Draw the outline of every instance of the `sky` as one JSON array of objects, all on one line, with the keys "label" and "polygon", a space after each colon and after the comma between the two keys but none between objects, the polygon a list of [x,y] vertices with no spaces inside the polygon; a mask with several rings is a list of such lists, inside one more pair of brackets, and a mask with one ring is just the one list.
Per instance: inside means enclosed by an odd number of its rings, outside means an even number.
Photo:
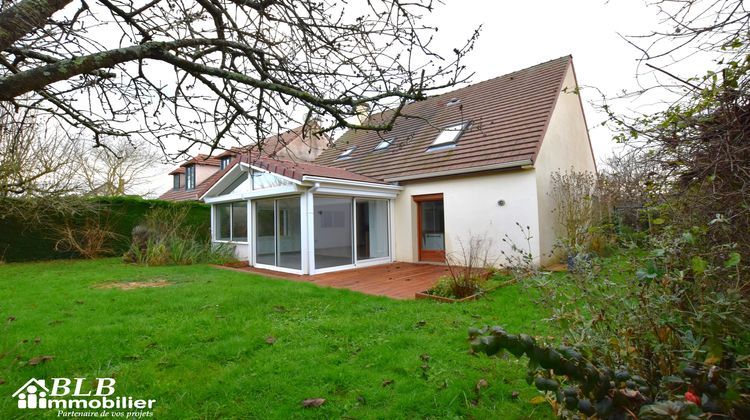
[{"label": "sky", "polygon": [[[657,11],[640,0],[579,0],[571,1],[549,0],[444,0],[444,4],[438,4],[433,13],[425,17],[425,23],[439,28],[434,47],[437,51],[450,51],[455,47],[461,47],[477,27],[482,26],[482,30],[474,49],[464,62],[473,73],[472,83],[492,78],[566,55],[572,54],[595,156],[599,162],[620,147],[612,141],[612,133],[600,124],[607,118],[590,103],[601,98],[600,92],[610,96],[620,92],[637,88],[636,74],[640,52],[619,36],[648,33],[659,25]],[[171,181],[166,174],[174,165],[165,165],[162,177],[155,177],[151,190],[164,191],[170,187]]]}]

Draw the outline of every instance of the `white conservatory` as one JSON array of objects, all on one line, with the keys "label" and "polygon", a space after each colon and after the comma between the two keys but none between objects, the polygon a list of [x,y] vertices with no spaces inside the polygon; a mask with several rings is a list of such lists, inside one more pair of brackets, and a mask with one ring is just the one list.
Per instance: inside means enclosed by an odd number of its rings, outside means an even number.
[{"label": "white conservatory", "polygon": [[238,258],[256,267],[298,274],[316,274],[375,264],[388,263],[394,261],[393,202],[403,187],[367,178],[347,171],[314,165],[264,159],[252,163],[238,162],[203,195],[202,199],[211,206],[211,229],[214,242],[233,245]]}]

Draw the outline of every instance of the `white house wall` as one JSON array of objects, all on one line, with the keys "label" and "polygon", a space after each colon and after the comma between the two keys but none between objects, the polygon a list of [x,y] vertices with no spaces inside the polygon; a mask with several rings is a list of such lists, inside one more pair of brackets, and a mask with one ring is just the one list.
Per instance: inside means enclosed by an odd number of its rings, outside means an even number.
[{"label": "white house wall", "polygon": [[568,89],[563,89],[559,96],[540,150],[534,165],[536,175],[537,193],[539,204],[539,223],[541,239],[542,264],[553,262],[555,258],[551,256],[559,230],[556,224],[553,212],[555,204],[549,197],[551,190],[551,175],[556,171],[564,171],[568,170],[596,172],[596,166],[589,140],[586,124],[581,104],[580,95],[576,93],[577,84],[573,70],[570,64],[563,86]]},{"label": "white house wall", "polygon": [[[418,262],[417,215],[417,206],[412,196],[442,193],[444,202],[445,242],[446,254],[460,252],[460,241],[466,242],[473,236],[484,236],[492,241],[491,258],[499,264],[506,262],[500,251],[512,252],[510,244],[502,241],[506,234],[518,245],[526,249],[526,242],[516,222],[529,227],[533,237],[531,241],[531,251],[538,259],[539,255],[539,232],[537,210],[536,182],[533,170],[516,170],[434,180],[412,181],[402,185],[404,189],[394,201],[395,256],[397,261]],[[505,206],[498,205],[499,200],[505,200]]]}]

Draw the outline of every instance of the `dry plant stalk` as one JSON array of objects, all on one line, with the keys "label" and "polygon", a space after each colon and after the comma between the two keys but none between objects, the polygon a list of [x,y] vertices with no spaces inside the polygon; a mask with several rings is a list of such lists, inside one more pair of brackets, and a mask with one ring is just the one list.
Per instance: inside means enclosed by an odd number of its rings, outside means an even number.
[{"label": "dry plant stalk", "polygon": [[594,222],[595,207],[593,198],[596,190],[597,180],[595,174],[588,172],[576,172],[571,167],[571,171],[561,172],[554,172],[551,176],[552,189],[549,194],[555,205],[554,212],[556,224],[562,229],[559,239],[567,252],[576,252],[585,246],[590,238],[590,229]]},{"label": "dry plant stalk", "polygon": [[495,271],[495,259],[491,259],[492,240],[484,236],[477,236],[473,235],[469,237],[468,242],[461,239],[458,240],[459,248],[459,252],[446,255],[445,261],[449,274],[449,286],[455,296],[460,297],[465,297],[477,293],[481,288],[482,284],[486,282],[492,275]]},{"label": "dry plant stalk", "polygon": [[76,253],[87,259],[92,259],[107,255],[112,255],[114,251],[111,246],[111,241],[123,237],[112,231],[109,226],[109,221],[99,222],[98,220],[88,219],[83,226],[76,226],[66,222],[64,226],[61,226],[55,229],[55,233],[59,238],[55,245],[55,250],[64,252],[71,251]]}]

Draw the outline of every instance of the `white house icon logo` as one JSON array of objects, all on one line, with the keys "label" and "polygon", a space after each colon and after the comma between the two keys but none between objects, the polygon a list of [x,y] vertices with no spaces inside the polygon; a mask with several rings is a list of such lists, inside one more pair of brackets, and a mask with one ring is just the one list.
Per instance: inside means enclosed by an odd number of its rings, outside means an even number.
[{"label": "white house icon logo", "polygon": [[127,396],[114,396],[116,380],[112,378],[97,378],[93,381],[89,381],[85,378],[52,378],[48,380],[32,378],[20,387],[11,397],[17,398],[17,405],[19,409],[97,410],[152,410],[156,399],[140,399]]},{"label": "white house icon logo", "polygon": [[47,408],[47,398],[49,391],[44,380],[40,380],[32,378],[19,388],[11,397],[17,398],[18,409],[24,409],[28,408],[31,409],[39,408],[43,409]]}]

